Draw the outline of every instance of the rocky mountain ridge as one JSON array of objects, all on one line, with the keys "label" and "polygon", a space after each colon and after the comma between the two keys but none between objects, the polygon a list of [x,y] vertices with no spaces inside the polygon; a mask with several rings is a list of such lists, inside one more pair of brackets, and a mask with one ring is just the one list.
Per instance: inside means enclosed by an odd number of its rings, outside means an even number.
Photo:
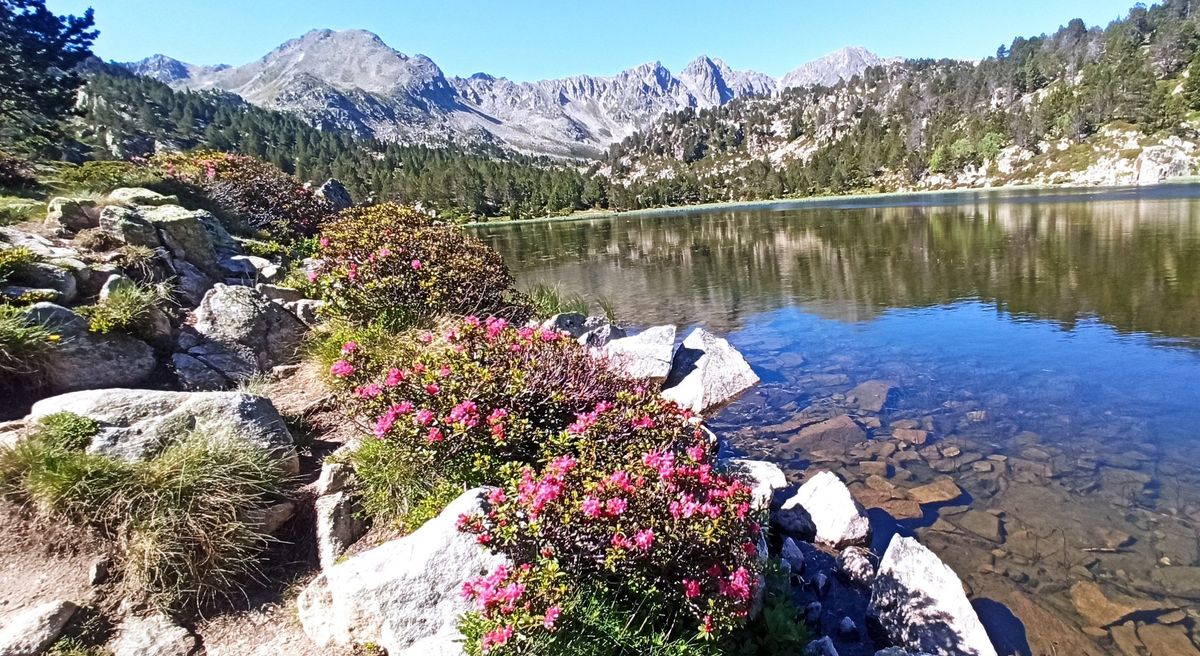
[{"label": "rocky mountain ridge", "polygon": [[737,98],[772,95],[788,87],[835,83],[892,62],[859,47],[842,49],[801,66],[778,80],[762,73],[734,69],[721,60],[700,55],[676,75],[659,62],[651,62],[608,76],[585,75],[523,83],[483,73],[464,78],[446,76],[433,60],[422,55],[406,55],[391,48],[376,35],[365,30],[314,30],[243,66],[196,66],[161,55],[122,65],[136,74],[148,76],[178,89],[217,89],[232,92],[257,105],[297,113],[320,129],[341,130],[391,141],[437,146],[493,144],[525,152],[566,157],[597,157],[610,145],[646,127],[663,114],[686,108],[704,109],[721,106]]}]

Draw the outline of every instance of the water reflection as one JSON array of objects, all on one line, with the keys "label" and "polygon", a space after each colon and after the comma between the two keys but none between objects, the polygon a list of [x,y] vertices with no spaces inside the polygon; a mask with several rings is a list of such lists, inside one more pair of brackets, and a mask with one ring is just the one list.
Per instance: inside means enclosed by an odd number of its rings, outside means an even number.
[{"label": "water reflection", "polygon": [[1006,312],[1054,320],[1069,328],[1082,317],[1095,316],[1116,328],[1190,340],[1200,338],[1200,203],[1192,186],[1099,198],[1058,194],[1043,202],[1003,193],[956,196],[958,204],[942,206],[831,207],[685,214],[680,216],[628,218],[483,228],[480,233],[502,252],[525,281],[559,284],[585,293],[610,295],[624,314],[649,322],[688,322],[700,317],[721,331],[736,330],[753,314],[796,303],[817,314],[846,321],[869,320],[886,308],[932,306],[967,298],[983,300]]},{"label": "water reflection", "polygon": [[[993,193],[829,202],[801,207],[482,228],[480,234],[502,252],[523,283],[552,283],[592,298],[609,296],[620,315],[640,323],[704,324],[726,333],[765,380],[711,422],[737,452],[778,462],[797,481],[812,467],[836,471],[878,520],[885,511],[899,520],[875,525],[919,537],[964,576],[996,640],[1019,653],[1106,654],[1131,635],[1151,654],[1192,639],[1200,596],[1200,465],[1193,456],[1200,434],[1200,187],[1178,187],[1081,193]],[[869,380],[887,381],[895,391],[882,412],[864,411],[853,400],[854,386]],[[949,477],[963,495],[937,505],[917,504],[917,487]],[[863,434],[823,439],[812,428],[842,413],[854,417]],[[1131,609],[1117,618],[1097,615],[1095,607]]]}]

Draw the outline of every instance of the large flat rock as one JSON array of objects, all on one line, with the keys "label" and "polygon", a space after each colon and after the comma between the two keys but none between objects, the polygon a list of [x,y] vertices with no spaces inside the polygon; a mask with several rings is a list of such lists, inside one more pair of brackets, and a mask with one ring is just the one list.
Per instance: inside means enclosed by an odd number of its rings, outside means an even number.
[{"label": "large flat rock", "polygon": [[699,414],[710,414],[730,403],[744,392],[759,383],[760,379],[746,360],[728,341],[702,328],[697,328],[686,337],[674,355],[670,371],[664,384],[663,397]]}]

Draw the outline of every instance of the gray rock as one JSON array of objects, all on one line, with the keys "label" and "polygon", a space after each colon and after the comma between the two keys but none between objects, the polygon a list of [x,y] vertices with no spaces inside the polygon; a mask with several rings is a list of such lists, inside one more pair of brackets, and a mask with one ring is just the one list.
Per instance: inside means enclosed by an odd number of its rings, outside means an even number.
[{"label": "gray rock", "polygon": [[228,388],[232,382],[217,370],[195,357],[184,353],[176,353],[171,356],[171,364],[184,388],[191,391],[206,390],[218,390]]},{"label": "gray rock", "polygon": [[194,265],[184,260],[176,259],[171,262],[176,274],[176,284],[179,294],[188,305],[192,307],[199,305],[205,294],[213,285],[213,281],[202,271]]},{"label": "gray rock", "polygon": [[88,448],[89,452],[105,454],[130,462],[147,459],[192,432],[212,440],[235,439],[260,448],[279,458],[284,468],[293,473],[298,472],[298,459],[291,436],[284,421],[268,399],[240,392],[179,392],[123,389],[106,389],[71,393],[45,399],[34,404],[30,416],[36,418],[59,412],[70,412],[96,420],[102,428]]},{"label": "gray rock", "polygon": [[262,283],[255,285],[255,289],[271,300],[278,302],[285,305],[290,302],[295,302],[305,299],[304,294],[298,290],[292,288]]},{"label": "gray rock", "polygon": [[230,346],[208,341],[202,341],[197,345],[188,349],[186,354],[198,360],[214,370],[226,379],[233,382],[241,382],[249,380],[263,372],[254,353],[251,349],[235,344]]},{"label": "gray rock", "polygon": [[28,248],[38,255],[45,259],[68,258],[77,258],[81,255],[73,249],[56,246],[52,241],[40,235],[33,234],[9,227],[0,227],[0,243],[9,246],[23,246]]},{"label": "gray rock", "polygon": [[58,290],[46,288],[31,287],[16,285],[7,285],[0,289],[0,294],[5,298],[24,303],[35,298],[39,299],[43,302],[61,302],[62,294]]},{"label": "gray rock", "polygon": [[104,583],[110,578],[112,561],[107,557],[100,557],[93,562],[89,569],[89,573],[88,580],[90,585],[99,585]]},{"label": "gray rock", "polygon": [[118,188],[108,194],[109,199],[118,203],[133,206],[147,206],[178,205],[179,199],[173,195],[164,195],[145,188]]},{"label": "gray rock", "polygon": [[805,648],[803,652],[804,656],[838,656],[838,653],[830,637],[826,636],[816,640],[812,641]]},{"label": "gray rock", "polygon": [[798,504],[788,505],[785,501],[785,506],[772,512],[771,519],[784,533],[806,541],[815,540],[816,532],[816,526],[811,516],[805,508]]},{"label": "gray rock", "polygon": [[850,583],[866,587],[871,585],[875,577],[876,571],[876,560],[874,556],[868,549],[862,547],[850,546],[840,552],[837,558],[838,573]]},{"label": "gray rock", "polygon": [[302,299],[297,301],[285,303],[284,308],[293,313],[297,318],[307,326],[311,328],[316,326],[321,322],[320,311],[326,304],[322,301],[311,299]]},{"label": "gray rock", "polygon": [[339,491],[318,498],[315,503],[316,533],[319,559],[322,569],[328,569],[336,563],[339,556],[365,533],[369,526],[363,518],[361,507],[354,495],[347,491]]},{"label": "gray rock", "polygon": [[806,566],[806,560],[804,554],[792,537],[784,537],[782,542],[781,551],[781,558],[790,564],[792,571],[798,575],[803,574]]},{"label": "gray rock", "polygon": [[133,281],[121,274],[112,274],[104,283],[99,290],[98,297],[100,301],[104,301],[108,299],[111,294],[118,289],[135,287]]},{"label": "gray rock", "polygon": [[0,632],[0,653],[4,656],[37,656],[41,654],[57,640],[67,623],[78,609],[73,602],[58,599],[7,617]]},{"label": "gray rock", "polygon": [[587,347],[599,349],[603,347],[613,340],[624,338],[628,335],[623,328],[607,323],[603,323],[589,330],[579,337],[577,341],[582,345]]},{"label": "gray rock", "polygon": [[860,384],[851,390],[848,395],[857,398],[858,407],[863,410],[878,413],[886,406],[890,395],[895,388],[894,383],[880,380],[870,380]]},{"label": "gray rock", "polygon": [[198,639],[187,630],[177,625],[165,615],[157,614],[146,617],[129,617],[117,627],[116,637],[107,646],[114,656],[192,656],[199,648]]},{"label": "gray rock", "polygon": [[996,652],[963,589],[962,583],[958,576],[934,554],[914,539],[895,535],[884,554],[875,580],[872,585],[871,610],[891,642],[910,650],[934,653],[940,656],[996,656]]},{"label": "gray rock", "polygon": [[775,464],[763,461],[742,459],[729,459],[722,463],[730,472],[738,475],[749,482],[753,489],[753,506],[757,509],[768,509],[772,503],[776,491],[786,488],[788,484],[786,476],[782,470]]},{"label": "gray rock", "polygon": [[314,195],[325,200],[335,211],[339,211],[349,208],[354,204],[351,196],[343,184],[335,178],[330,178],[314,191]]},{"label": "gray rock", "polygon": [[162,246],[157,229],[145,219],[141,215],[138,211],[115,205],[103,207],[99,217],[99,227],[123,243],[130,245],[157,248]]},{"label": "gray rock", "polygon": [[296,509],[296,503],[292,501],[284,501],[264,508],[254,509],[246,513],[246,519],[247,523],[263,534],[272,535],[279,531],[285,523],[295,515]]},{"label": "gray rock", "polygon": [[203,210],[190,210],[174,205],[163,205],[141,210],[142,217],[157,229],[163,244],[170,252],[173,258],[186,261],[213,277],[220,273],[216,250],[206,222],[215,221],[211,214]]},{"label": "gray rock", "polygon": [[859,632],[858,627],[851,617],[846,616],[839,622],[838,629],[838,633],[840,637],[846,640],[857,640],[859,636]]},{"label": "gray rock", "polygon": [[355,474],[353,468],[347,464],[335,462],[324,462],[315,485],[315,491],[318,496],[328,495],[345,490],[353,486],[355,482]]},{"label": "gray rock", "polygon": [[74,273],[69,269],[42,262],[35,262],[20,267],[11,275],[10,280],[18,285],[38,289],[51,289],[57,292],[61,303],[71,303],[77,296],[77,283]]},{"label": "gray rock", "polygon": [[64,229],[71,232],[97,227],[100,209],[96,201],[91,199],[55,197],[49,201],[47,208],[46,226],[53,229]]},{"label": "gray rock", "polygon": [[743,392],[757,384],[760,380],[743,356],[725,340],[702,328],[697,328],[690,333],[675,352],[669,374],[664,384],[663,397],[699,414],[713,413],[733,401]]},{"label": "gray rock", "polygon": [[307,328],[297,317],[252,288],[216,284],[205,296],[195,313],[195,330],[210,341],[246,356],[246,360],[255,362],[259,372],[264,372],[293,358]]},{"label": "gray rock", "polygon": [[43,382],[51,393],[108,387],[135,386],[146,380],[153,372],[157,364],[152,348],[144,342],[122,333],[99,334],[90,332],[86,320],[68,309],[49,303],[38,303],[25,309],[25,320],[29,323],[41,323],[60,335],[60,341],[42,357]]},{"label": "gray rock", "polygon": [[577,339],[587,332],[587,323],[588,317],[579,313],[570,312],[557,314],[549,318],[541,324],[541,328],[545,330],[554,330],[568,335],[573,339]]},{"label": "gray rock", "polygon": [[870,523],[862,506],[854,500],[845,484],[832,472],[820,471],[803,484],[794,496],[783,503],[781,511],[802,507],[811,516],[815,529],[815,541],[833,548],[863,544],[870,540]]},{"label": "gray rock", "polygon": [[613,370],[618,371],[633,379],[665,380],[671,369],[676,328],[672,325],[653,327],[633,336],[612,340],[605,345],[603,352]]},{"label": "gray rock", "polygon": [[492,572],[500,564],[510,564],[507,559],[477,544],[475,538],[456,529],[459,515],[484,512],[487,489],[477,488],[464,493],[437,516],[409,535],[355,555],[323,571],[300,593],[297,603],[299,618],[306,634],[318,647],[372,642],[387,650],[389,656],[451,656],[463,653],[456,620],[472,607],[460,594],[464,581]]}]

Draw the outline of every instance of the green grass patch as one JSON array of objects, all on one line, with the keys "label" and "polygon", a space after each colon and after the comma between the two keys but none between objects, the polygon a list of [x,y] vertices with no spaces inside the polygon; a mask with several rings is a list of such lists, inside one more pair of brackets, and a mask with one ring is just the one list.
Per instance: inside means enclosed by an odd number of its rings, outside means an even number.
[{"label": "green grass patch", "polygon": [[89,329],[96,333],[124,332],[147,338],[153,335],[152,321],[156,310],[160,310],[169,300],[168,295],[160,286],[132,283],[115,287],[105,298],[92,305],[80,307],[77,311],[89,320]]},{"label": "green grass patch", "polygon": [[289,480],[276,461],[261,450],[231,439],[211,440],[199,434],[186,435],[152,459],[132,464],[104,455],[85,453],[82,448],[99,427],[82,417],[60,414],[45,418],[35,430],[12,447],[0,450],[0,492],[31,504],[43,515],[95,527],[121,547],[122,588],[129,597],[159,608],[170,609],[203,604],[237,589],[248,578],[258,573],[258,557],[271,538],[246,519],[248,512],[282,499]]},{"label": "green grass patch", "polygon": [[529,306],[535,317],[547,318],[556,314],[573,312],[587,315],[590,309],[589,302],[577,293],[566,292],[555,286],[539,284],[531,287],[526,291]]},{"label": "green grass patch", "polygon": [[28,374],[38,370],[43,356],[58,343],[59,336],[43,325],[28,323],[24,311],[14,306],[0,304],[0,375]]}]

